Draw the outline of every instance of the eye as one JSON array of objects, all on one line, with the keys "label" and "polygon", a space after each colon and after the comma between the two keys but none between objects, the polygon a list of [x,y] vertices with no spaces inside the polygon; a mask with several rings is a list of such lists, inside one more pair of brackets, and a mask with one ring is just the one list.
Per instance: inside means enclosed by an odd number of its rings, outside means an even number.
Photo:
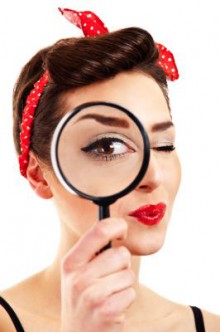
[{"label": "eye", "polygon": [[111,161],[111,160],[125,156],[127,153],[131,153],[135,152],[134,148],[131,147],[128,143],[121,139],[116,137],[103,137],[98,139],[94,142],[85,147],[81,148],[82,151],[88,154],[88,155],[96,160]]},{"label": "eye", "polygon": [[164,152],[168,153],[173,151],[175,150],[175,146],[172,144],[168,144],[170,145],[166,145],[155,147],[150,148],[152,149],[159,152]]}]

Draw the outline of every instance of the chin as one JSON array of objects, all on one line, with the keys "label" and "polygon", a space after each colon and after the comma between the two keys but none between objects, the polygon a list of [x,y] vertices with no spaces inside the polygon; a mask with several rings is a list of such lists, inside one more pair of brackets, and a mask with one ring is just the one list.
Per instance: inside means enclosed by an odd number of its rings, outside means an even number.
[{"label": "chin", "polygon": [[125,244],[128,249],[130,250],[131,254],[139,256],[145,256],[154,254],[158,252],[163,246],[165,241],[167,230],[168,223],[166,219],[158,225],[151,226],[147,226],[134,223],[129,223],[128,234]]},{"label": "chin", "polygon": [[139,256],[146,256],[151,255],[156,253],[162,248],[164,243],[164,238],[163,240],[159,239],[152,239],[147,243],[143,243],[139,242],[138,244],[136,243],[132,243],[127,245],[127,247],[131,253],[132,255]]},{"label": "chin", "polygon": [[148,232],[142,232],[141,235],[138,231],[139,234],[135,234],[134,230],[130,229],[129,229],[127,238],[125,240],[117,241],[117,246],[121,246],[120,245],[124,246],[129,250],[132,255],[139,256],[146,256],[151,255],[156,253],[162,248],[165,241],[165,238],[166,232],[155,228],[151,228]]}]

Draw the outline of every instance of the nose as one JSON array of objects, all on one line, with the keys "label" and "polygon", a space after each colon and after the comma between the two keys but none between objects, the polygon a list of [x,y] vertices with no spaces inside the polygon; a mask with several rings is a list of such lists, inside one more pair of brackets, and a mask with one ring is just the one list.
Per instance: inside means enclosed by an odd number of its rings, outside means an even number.
[{"label": "nose", "polygon": [[160,185],[162,181],[162,170],[156,157],[151,152],[148,168],[144,176],[139,184],[136,189],[136,190],[140,191],[151,192],[160,186]]}]

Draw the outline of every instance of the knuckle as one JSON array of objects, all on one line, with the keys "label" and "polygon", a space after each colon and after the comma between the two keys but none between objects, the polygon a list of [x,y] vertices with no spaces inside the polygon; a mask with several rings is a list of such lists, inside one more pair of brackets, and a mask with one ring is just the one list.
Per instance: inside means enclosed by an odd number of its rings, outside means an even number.
[{"label": "knuckle", "polygon": [[100,311],[100,313],[104,320],[107,321],[112,320],[112,318],[118,314],[117,310],[116,310],[114,305],[113,307],[113,305],[110,301],[106,301],[102,307]]},{"label": "knuckle", "polygon": [[124,218],[120,217],[112,217],[109,219],[109,223],[116,223],[116,224],[121,226],[122,227],[127,228],[127,224]]},{"label": "knuckle", "polygon": [[83,292],[88,286],[88,279],[85,267],[74,271],[71,271],[71,273],[63,274],[62,283],[65,287],[69,294],[70,294],[75,297],[78,297],[82,291]]},{"label": "knuckle", "polygon": [[102,306],[104,302],[104,298],[102,294],[100,293],[98,293],[90,289],[88,289],[84,294],[83,299],[84,305],[85,305],[87,309],[93,309]]},{"label": "knuckle", "polygon": [[128,280],[130,285],[134,285],[136,280],[135,273],[130,269],[127,270],[127,274]]},{"label": "knuckle", "polygon": [[125,313],[117,308],[112,301],[105,301],[104,305],[101,307],[100,311],[100,315],[103,321],[104,321],[107,323],[111,322],[115,322],[119,328],[120,323],[122,325],[123,325],[125,320]]},{"label": "knuckle", "polygon": [[96,236],[106,239],[106,238],[109,239],[112,235],[116,236],[117,233],[119,237],[120,236],[124,236],[126,235],[128,226],[126,222],[123,218],[117,218],[111,217],[94,226],[93,231]]},{"label": "knuckle", "polygon": [[69,282],[71,290],[70,288],[71,293],[75,296],[77,296],[82,293],[83,290],[85,289],[86,285],[85,279],[80,275],[76,273],[77,274],[72,275]]},{"label": "knuckle", "polygon": [[70,261],[68,256],[65,256],[62,261],[61,264],[61,269],[62,273],[67,274],[71,271],[71,266]]},{"label": "knuckle", "polygon": [[104,223],[104,222],[99,224],[95,226],[94,225],[93,232],[94,236],[102,240],[107,241],[109,240],[109,229],[107,229],[106,225]]},{"label": "knuckle", "polygon": [[118,253],[117,253],[121,258],[122,259],[126,262],[130,262],[131,259],[131,255],[129,251],[126,247],[122,246],[118,248]]},{"label": "knuckle", "polygon": [[125,219],[121,218],[117,218],[117,223],[120,223],[121,228],[125,230],[126,231],[128,227],[127,222],[126,223]]},{"label": "knuckle", "polygon": [[118,229],[118,230],[120,233],[125,235],[127,232],[128,226],[126,221],[124,220],[126,219],[120,218],[112,218],[112,220],[108,222],[112,223],[110,224],[115,224]]}]

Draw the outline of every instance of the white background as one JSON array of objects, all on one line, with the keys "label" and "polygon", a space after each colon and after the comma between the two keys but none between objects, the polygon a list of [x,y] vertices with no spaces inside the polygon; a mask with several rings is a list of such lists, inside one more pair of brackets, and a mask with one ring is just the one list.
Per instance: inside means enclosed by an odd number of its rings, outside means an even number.
[{"label": "white background", "polygon": [[57,10],[57,7],[67,7],[78,10],[92,10],[98,14],[110,30],[131,26],[139,26],[150,31],[155,40],[164,44],[174,52],[179,69],[181,78],[178,82],[170,83],[170,93],[173,117],[177,130],[177,145],[183,169],[182,185],[177,198],[165,246],[161,252],[153,256],[144,258],[141,271],[141,279],[145,284],[161,294],[175,301],[202,307],[220,314],[220,270],[219,266],[220,246],[220,151],[219,147],[220,139],[219,121],[220,105],[220,13],[218,1],[189,0],[185,1],[169,0],[164,1],[118,0],[79,0],[75,1],[61,0],[23,0],[17,1],[3,0],[0,9],[0,117],[0,232],[0,288],[5,288],[44,267],[51,261],[55,252],[59,234],[58,220],[52,204],[37,198],[23,178],[19,175],[17,162],[12,141],[12,116],[11,97],[13,85],[22,66],[38,49],[49,45],[60,38],[81,35],[80,31],[65,20]]}]

